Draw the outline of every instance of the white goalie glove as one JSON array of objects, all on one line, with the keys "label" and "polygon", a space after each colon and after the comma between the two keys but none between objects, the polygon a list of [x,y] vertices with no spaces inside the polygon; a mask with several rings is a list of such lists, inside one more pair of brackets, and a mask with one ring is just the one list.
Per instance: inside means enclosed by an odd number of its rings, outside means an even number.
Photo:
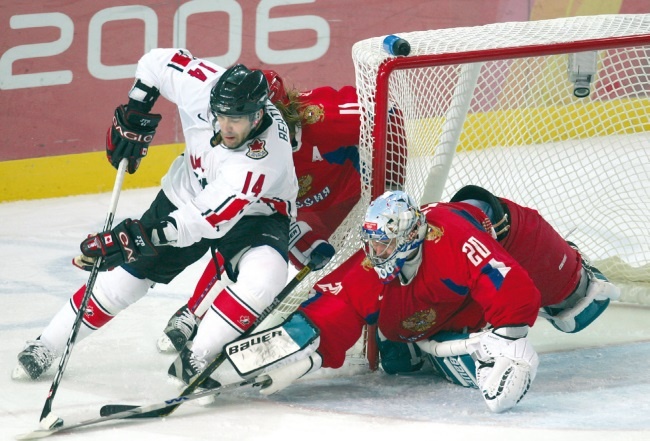
[{"label": "white goalie glove", "polygon": [[476,375],[479,388],[489,409],[497,414],[512,408],[524,397],[536,375],[539,358],[527,337],[529,326],[515,326],[498,328],[484,334],[480,338],[478,343],[472,348],[470,352],[476,363]]}]

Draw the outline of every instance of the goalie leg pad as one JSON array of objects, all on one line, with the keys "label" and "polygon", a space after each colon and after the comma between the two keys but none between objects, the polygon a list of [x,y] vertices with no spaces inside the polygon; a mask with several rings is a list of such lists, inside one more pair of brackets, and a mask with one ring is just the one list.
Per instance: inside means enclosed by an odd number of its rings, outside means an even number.
[{"label": "goalie leg pad", "polygon": [[566,333],[576,333],[584,329],[594,321],[605,311],[611,301],[620,298],[620,289],[611,283],[600,271],[593,267],[586,266],[582,269],[581,278],[577,288],[568,298],[558,305],[552,305],[545,307],[540,315],[548,320],[557,329]]},{"label": "goalie leg pad", "polygon": [[[467,353],[458,355],[444,357],[440,357],[433,354],[427,353],[429,359],[435,372],[446,379],[450,382],[465,387],[474,388],[478,388],[475,363],[471,356]],[[430,339],[440,342],[465,339],[470,338],[468,334],[455,333],[449,332],[440,332]]]},{"label": "goalie leg pad", "polygon": [[475,363],[469,354],[447,357],[437,357],[431,354],[428,354],[430,360],[435,371],[449,382],[465,387],[474,388],[478,388],[478,383],[476,377]]},{"label": "goalie leg pad", "polygon": [[316,351],[320,341],[320,333],[318,329],[301,311],[292,314],[283,324],[235,341],[224,348],[227,357],[234,367],[238,375],[244,378],[256,377],[265,373],[307,358]]},{"label": "goalie leg pad", "polygon": [[303,377],[308,374],[317,370],[322,366],[322,357],[316,352],[315,352],[307,358],[302,359],[294,363],[290,364],[269,372],[265,374],[268,378],[265,382],[260,391],[261,395],[270,395],[279,391],[285,388],[291,384],[296,380]]},{"label": "goalie leg pad", "polygon": [[380,356],[380,363],[383,371],[390,375],[413,372],[421,369],[424,363],[421,349],[416,345],[412,343],[406,343],[390,341],[385,338],[378,328],[376,337]]}]

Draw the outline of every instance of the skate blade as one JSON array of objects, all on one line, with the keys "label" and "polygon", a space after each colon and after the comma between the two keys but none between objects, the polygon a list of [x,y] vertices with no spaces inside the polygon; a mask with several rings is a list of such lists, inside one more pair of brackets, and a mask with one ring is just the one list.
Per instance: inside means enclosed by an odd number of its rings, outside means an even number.
[{"label": "skate blade", "polygon": [[16,366],[12,372],[11,378],[14,380],[23,381],[32,381],[31,377],[20,364]]},{"label": "skate blade", "polygon": [[163,334],[157,341],[156,346],[157,346],[157,350],[161,353],[176,353],[178,352],[167,335]]}]

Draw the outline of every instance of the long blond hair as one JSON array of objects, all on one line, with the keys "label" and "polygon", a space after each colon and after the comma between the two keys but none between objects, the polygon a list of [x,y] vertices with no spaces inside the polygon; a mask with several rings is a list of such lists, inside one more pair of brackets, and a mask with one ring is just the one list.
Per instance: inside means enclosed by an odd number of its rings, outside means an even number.
[{"label": "long blond hair", "polygon": [[286,94],[286,99],[273,102],[281,113],[289,128],[291,137],[293,138],[297,126],[303,127],[306,125],[312,124],[319,121],[322,116],[322,107],[301,100],[300,93],[297,89],[289,89]]}]

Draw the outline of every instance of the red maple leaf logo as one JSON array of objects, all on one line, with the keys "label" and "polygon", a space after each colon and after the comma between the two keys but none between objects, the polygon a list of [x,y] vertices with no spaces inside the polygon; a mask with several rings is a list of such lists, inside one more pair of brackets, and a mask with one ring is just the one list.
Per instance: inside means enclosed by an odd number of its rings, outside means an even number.
[{"label": "red maple leaf logo", "polygon": [[248,144],[249,151],[245,154],[249,157],[253,159],[261,159],[268,155],[268,151],[265,148],[265,141],[256,138]]}]

